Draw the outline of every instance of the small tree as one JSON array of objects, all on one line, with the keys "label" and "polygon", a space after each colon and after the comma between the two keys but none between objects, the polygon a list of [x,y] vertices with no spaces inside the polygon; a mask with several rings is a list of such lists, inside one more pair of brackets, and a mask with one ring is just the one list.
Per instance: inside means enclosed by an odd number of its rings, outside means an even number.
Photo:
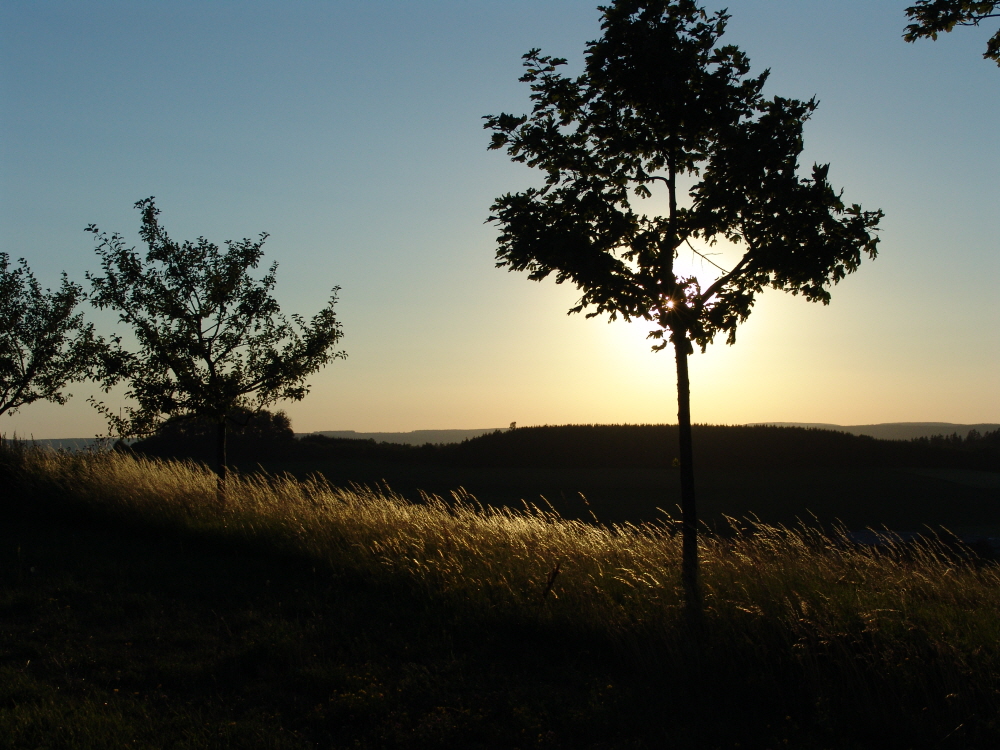
[{"label": "small tree", "polygon": [[14,413],[21,407],[40,400],[63,404],[72,395],[62,392],[67,384],[87,378],[98,370],[99,354],[106,349],[103,341],[94,335],[92,324],[84,322],[82,314],[74,311],[83,294],[80,286],[68,280],[64,273],[58,291],[43,290],[23,258],[17,268],[11,268],[8,254],[0,252],[0,413]]},{"label": "small tree", "polygon": [[[921,38],[936,40],[939,33],[952,31],[957,26],[978,26],[983,20],[1000,17],[1000,3],[996,0],[919,0],[916,4],[906,9],[906,15],[915,22],[905,27],[904,40],[911,43]],[[987,49],[983,57],[994,61],[1000,66],[1000,30],[987,41]]]},{"label": "small tree", "polygon": [[[572,79],[556,72],[567,61],[532,50],[525,55],[522,81],[531,84],[532,114],[487,116],[485,127],[493,131],[490,149],[505,149],[513,160],[545,171],[544,186],[497,198],[490,218],[501,226],[496,264],[539,281],[554,273],[556,283],[572,282],[583,294],[571,311],[651,321],[657,351],[671,344],[676,355],[682,504],[683,580],[690,605],[697,609],[697,528],[687,359],[695,342],[703,349],[722,331],[733,344],[737,325],[749,316],[756,294],[768,286],[828,304],[830,285],[857,269],[863,253],[875,257],[877,240],[872,234],[882,214],[846,205],[827,180],[828,167],[815,165],[807,178],[797,174],[803,125],[817,103],[761,96],[767,73],[749,78],[749,60],[736,46],[718,46],[728,18],[724,11],[710,15],[690,0],[621,0],[603,8],[602,38],[587,45],[585,73]],[[679,275],[673,266],[679,251],[693,240],[731,242],[742,248],[742,258],[704,289],[696,278]],[[649,216],[638,207],[661,186],[665,193],[666,214]],[[693,181],[684,206],[680,178]]]},{"label": "small tree", "polygon": [[[252,462],[264,461],[285,454],[294,449],[296,442],[289,418],[283,411],[274,412],[264,409],[253,411],[238,408],[227,418],[227,457]],[[155,434],[132,444],[128,448],[133,452],[168,458],[192,458],[197,460],[212,461],[216,440],[216,423],[210,418],[200,418],[188,416],[178,416],[166,420],[160,424]]]},{"label": "small tree", "polygon": [[216,468],[222,488],[228,467],[226,449],[227,421],[242,410],[256,411],[281,400],[301,400],[309,391],[305,379],[332,360],[347,355],[332,350],[343,334],[333,311],[339,287],[334,287],[329,304],[307,323],[299,316],[284,317],[271,293],[275,285],[276,263],[258,280],[248,273],[260,263],[266,233],[257,240],[226,241],[226,251],[200,237],[195,243],[172,241],[158,222],[159,211],[151,197],[134,204],[142,213],[140,236],[148,248],[144,259],[117,234],[109,236],[92,224],[86,229],[98,238],[96,250],[101,259],[103,276],[90,275],[93,305],[117,311],[121,321],[131,327],[138,347],[127,355],[118,377],[128,383],[127,395],[138,403],[118,414],[95,402],[114,430],[123,436],[151,435],[165,419],[182,417],[211,419],[217,427]]}]

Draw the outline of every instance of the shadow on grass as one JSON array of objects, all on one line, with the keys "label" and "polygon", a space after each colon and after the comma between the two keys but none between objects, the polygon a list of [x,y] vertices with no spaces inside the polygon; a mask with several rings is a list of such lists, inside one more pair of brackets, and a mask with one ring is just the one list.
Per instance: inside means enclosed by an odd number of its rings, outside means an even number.
[{"label": "shadow on grass", "polygon": [[[0,746],[80,748],[117,747],[625,748],[694,747],[982,747],[998,738],[995,697],[935,693],[914,697],[904,684],[882,691],[877,673],[861,675],[862,694],[840,688],[859,684],[858,674],[838,684],[838,660],[813,643],[815,667],[826,676],[819,686],[803,674],[800,662],[779,643],[692,640],[661,649],[656,633],[626,644],[491,612],[474,615],[402,585],[377,584],[349,572],[320,571],[301,559],[179,532],[158,532],[54,505],[6,508],[0,526]],[[859,646],[858,660],[846,667],[861,673],[868,670]],[[981,714],[962,720],[970,705]]]}]

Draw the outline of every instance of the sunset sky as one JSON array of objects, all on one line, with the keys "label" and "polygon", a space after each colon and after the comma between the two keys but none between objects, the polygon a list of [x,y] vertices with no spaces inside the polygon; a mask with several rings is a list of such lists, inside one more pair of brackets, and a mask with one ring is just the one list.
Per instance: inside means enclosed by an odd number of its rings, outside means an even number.
[{"label": "sunset sky", "polygon": [[[650,353],[646,326],[566,315],[577,290],[494,268],[496,226],[485,223],[493,198],[540,182],[537,173],[488,148],[482,115],[529,110],[528,88],[519,82],[522,54],[532,47],[569,59],[571,73],[581,68],[585,42],[601,35],[595,0],[444,0],[433,2],[107,2],[79,2],[6,2],[0,15],[0,251],[27,259],[44,286],[56,286],[62,269],[78,282],[98,267],[88,223],[138,242],[136,200],[155,195],[163,224],[175,239],[239,239],[267,231],[266,257],[279,263],[277,295],[284,311],[313,315],[337,284],[347,357],[311,378],[312,393],[302,402],[283,405],[297,430],[395,431],[563,423],[676,422],[672,356]],[[914,44],[903,43],[906,0],[728,0],[732,20],[724,40],[747,51],[755,72],[772,69],[766,93],[821,101],[806,129],[803,166],[830,162],[830,179],[849,201],[885,210],[879,258],[835,288],[828,308],[769,290],[730,348],[720,341],[692,359],[692,418],[697,422],[797,421],[854,424],[900,421],[1000,422],[1000,139],[1000,67],[981,56],[997,21]],[[45,438],[90,436],[106,428],[85,398],[94,388],[76,383],[69,406],[37,404],[0,419],[0,432]],[[104,334],[117,329],[113,317],[90,314]],[[713,268],[681,258],[708,281]]]}]

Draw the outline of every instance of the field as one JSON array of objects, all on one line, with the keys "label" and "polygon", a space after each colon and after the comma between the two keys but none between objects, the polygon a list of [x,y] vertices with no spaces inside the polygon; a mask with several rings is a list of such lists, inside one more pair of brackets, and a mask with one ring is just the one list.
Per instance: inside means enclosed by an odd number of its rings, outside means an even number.
[{"label": "field", "polygon": [[[922,530],[927,526],[948,528],[956,533],[979,533],[1000,537],[999,487],[993,486],[997,473],[943,469],[922,473],[908,468],[787,468],[770,467],[703,471],[696,476],[700,518],[713,528],[726,532],[729,517],[741,518],[751,514],[768,523],[794,525],[800,520],[828,526],[839,523],[849,529],[886,528],[901,530]],[[386,485],[411,500],[419,501],[422,492],[446,496],[460,486],[485,504],[522,509],[525,501],[556,510],[562,517],[598,521],[608,523],[651,522],[679,513],[680,494],[677,470],[649,468],[614,468],[464,467],[368,461],[306,461],[284,460],[245,465],[248,471],[260,466],[275,475],[288,472],[302,479],[319,474],[334,484]]]},{"label": "field", "polygon": [[[696,480],[700,518],[715,530],[726,533],[729,517],[754,516],[767,523],[793,525],[802,520],[827,527],[840,524],[851,530],[886,527],[905,532],[944,527],[956,532],[1000,537],[1000,434],[990,434],[978,441],[887,441],[826,430],[763,426],[694,425]],[[412,446],[311,436],[297,442],[290,437],[257,444],[234,435],[232,456],[244,471],[288,472],[302,479],[321,474],[334,485],[383,485],[416,502],[423,492],[445,496],[460,486],[486,504],[521,509],[524,501],[555,509],[562,517],[611,523],[663,521],[664,513],[676,513],[679,502],[679,473],[670,463],[678,454],[676,425],[567,425],[523,428],[483,435],[460,444]],[[175,441],[153,440],[136,446],[155,456],[212,459],[213,439],[208,435]]]},{"label": "field", "polygon": [[877,549],[854,546],[838,534],[741,521],[729,534],[703,537],[704,618],[696,625],[683,616],[678,581],[678,546],[669,523],[606,525],[563,518],[548,510],[491,509],[464,495],[414,503],[383,490],[337,489],[323,482],[249,475],[230,481],[222,508],[213,476],[194,464],[152,461],[125,455],[60,455],[8,445],[3,448],[0,545],[0,747],[625,747],[986,748],[1000,744],[1000,576],[995,566],[948,542],[892,543]]}]

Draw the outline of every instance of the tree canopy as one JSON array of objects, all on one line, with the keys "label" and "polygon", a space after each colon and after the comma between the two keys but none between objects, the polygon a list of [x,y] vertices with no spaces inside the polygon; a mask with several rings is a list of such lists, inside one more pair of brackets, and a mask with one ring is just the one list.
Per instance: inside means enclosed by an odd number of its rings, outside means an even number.
[{"label": "tree canopy", "polygon": [[[601,9],[603,37],[586,45],[584,73],[572,78],[558,72],[568,61],[532,50],[523,56],[525,71],[520,80],[530,85],[533,107],[530,115],[489,115],[484,126],[493,131],[490,149],[505,149],[511,159],[543,171],[544,185],[496,198],[490,219],[500,225],[496,264],[538,281],[554,275],[556,283],[572,282],[582,295],[570,312],[651,321],[657,350],[673,343],[678,369],[678,412],[687,582],[693,594],[696,525],[687,361],[694,342],[703,349],[721,332],[733,344],[737,326],[749,315],[757,294],[768,286],[828,304],[830,287],[858,268],[863,256],[876,256],[878,238],[874,234],[883,213],[845,202],[828,180],[829,166],[815,164],[805,177],[799,173],[803,126],[818,102],[763,96],[767,72],[751,77],[748,57],[735,46],[719,44],[729,17],[724,11],[710,14],[691,0],[620,0]],[[695,249],[691,241],[731,243],[742,252],[739,260],[707,285],[674,269],[681,248]]]},{"label": "tree canopy", "polygon": [[[914,42],[921,38],[937,39],[939,33],[950,32],[957,26],[978,26],[984,20],[991,18],[1000,18],[1000,3],[996,0],[919,0],[916,4],[906,9],[906,15],[915,22],[905,28],[904,39],[908,42]],[[994,61],[1000,66],[1000,31],[997,31],[988,41],[983,57]]]},{"label": "tree canopy", "polygon": [[[803,125],[818,103],[761,95],[768,73],[749,78],[749,59],[733,45],[717,46],[729,16],[721,12],[710,16],[692,2],[641,2],[629,0],[604,8],[604,38],[588,44],[586,73],[573,79],[557,73],[567,61],[531,51],[525,55],[523,81],[532,85],[533,114],[487,116],[486,127],[494,131],[490,149],[505,148],[512,159],[545,171],[545,185],[496,199],[491,219],[501,226],[496,264],[540,280],[554,274],[557,283],[574,282],[582,295],[571,311],[646,319],[690,337],[704,347],[721,331],[734,341],[736,325],[748,316],[756,294],[769,286],[827,304],[830,286],[858,268],[862,255],[875,256],[878,239],[872,233],[883,214],[845,203],[828,181],[829,165],[814,165],[808,177],[798,175]],[[744,248],[742,258],[704,289],[696,279],[673,273],[678,251],[694,240],[731,242]],[[667,213],[650,216],[641,210],[658,182],[666,188]],[[688,192],[689,206],[680,205],[678,177],[698,177]]]},{"label": "tree canopy", "polygon": [[63,391],[68,383],[87,378],[97,370],[100,353],[105,349],[104,341],[95,336],[92,324],[86,322],[76,308],[83,295],[82,288],[63,275],[57,291],[43,290],[24,259],[13,269],[7,253],[0,253],[0,414],[16,412],[20,407],[42,400],[62,404],[71,396]]},{"label": "tree canopy", "polygon": [[[227,457],[236,463],[256,463],[292,451],[296,444],[290,420],[284,411],[237,409],[228,415],[229,435],[227,447]],[[218,425],[212,418],[184,416],[170,417],[160,424],[154,434],[128,446],[132,451],[160,457],[179,457],[207,461],[212,460]]]},{"label": "tree canopy", "polygon": [[201,237],[195,242],[175,242],[160,225],[153,197],[135,203],[142,216],[140,235],[147,248],[144,258],[118,234],[108,235],[92,224],[86,229],[97,237],[103,275],[90,275],[93,305],[118,312],[120,320],[131,328],[137,347],[128,351],[117,378],[128,383],[127,395],[137,403],[117,415],[102,404],[96,404],[120,436],[151,435],[166,418],[197,417],[214,420],[220,431],[220,474],[225,471],[225,421],[240,410],[256,411],[280,400],[300,400],[308,393],[307,377],[334,359],[347,356],[333,348],[343,335],[334,312],[339,287],[334,287],[328,305],[307,322],[300,315],[284,316],[272,294],[276,281],[276,263],[259,279],[249,273],[261,263],[266,232],[256,240],[227,241],[225,251]]}]

